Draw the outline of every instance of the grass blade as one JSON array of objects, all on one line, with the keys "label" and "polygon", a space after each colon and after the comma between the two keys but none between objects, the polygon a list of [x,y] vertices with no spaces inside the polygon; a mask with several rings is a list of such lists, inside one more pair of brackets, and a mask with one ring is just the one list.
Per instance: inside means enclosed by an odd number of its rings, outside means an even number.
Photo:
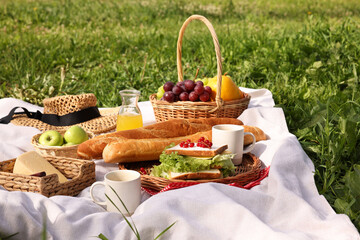
[{"label": "grass blade", "polygon": [[15,233],[13,234],[12,234],[8,236],[1,238],[0,236],[0,240],[6,240],[11,238],[20,233]]},{"label": "grass blade", "polygon": [[137,237],[139,240],[140,238],[139,234],[136,228],[134,229],[130,222],[129,222],[127,218],[121,211],[117,206],[106,193],[105,195],[107,198],[116,208],[121,214],[131,229]]},{"label": "grass blade", "polygon": [[99,239],[105,240],[108,240],[108,238],[104,235],[102,233],[97,236]]},{"label": "grass blade", "polygon": [[42,235],[42,239],[45,240],[47,239],[47,215],[45,212],[43,215],[43,224]]},{"label": "grass blade", "polygon": [[[127,213],[130,217],[130,212],[128,210],[126,206],[116,191],[110,186],[110,187],[112,190],[116,195],[127,212]],[[139,233],[136,227],[136,226],[133,221],[131,217],[130,218],[131,220],[134,228],[135,228],[137,235],[139,235]]]},{"label": "grass blade", "polygon": [[[140,239],[140,235],[131,217],[130,218],[132,222],[133,225],[131,225],[127,218],[110,198],[107,194],[105,194],[108,199],[116,208],[122,215],[134,233],[136,235],[138,239]],[[128,215],[130,216],[130,213],[126,206],[116,191],[110,185],[110,187],[120,201],[122,205],[125,209]]]},{"label": "grass blade", "polygon": [[175,225],[176,221],[173,223],[159,234],[154,240],[157,240],[159,238],[166,232],[174,225]]}]

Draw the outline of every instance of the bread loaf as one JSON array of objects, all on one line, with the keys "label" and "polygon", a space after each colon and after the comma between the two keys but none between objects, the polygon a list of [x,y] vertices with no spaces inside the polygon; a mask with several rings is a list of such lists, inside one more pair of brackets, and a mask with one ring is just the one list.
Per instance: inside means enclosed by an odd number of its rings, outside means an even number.
[{"label": "bread loaf", "polygon": [[200,137],[204,137],[207,139],[211,139],[211,130],[204,132],[200,132],[190,135],[180,137],[172,138],[162,138],[140,139],[123,139],[119,141],[114,141],[106,145],[103,151],[103,158],[105,162],[114,163],[120,163],[133,162],[155,160],[159,159],[160,154],[165,150],[163,149],[173,143],[176,145],[183,141],[189,139],[193,142],[197,141]]},{"label": "bread loaf", "polygon": [[234,118],[209,118],[205,119],[173,119],[163,122],[157,123],[140,128],[129,130],[114,132],[97,136],[80,144],[78,147],[77,153],[80,158],[87,159],[101,159],[103,151],[106,145],[114,141],[121,142],[125,139],[142,139],[165,138],[172,138],[190,135],[200,132],[211,130],[212,126],[220,124],[230,124],[243,125],[242,121]]},{"label": "bread loaf", "polygon": [[[102,157],[106,162],[113,163],[122,163],[144,161],[155,160],[159,159],[160,154],[165,150],[163,149],[173,143],[176,145],[183,141],[190,139],[191,142],[196,142],[201,136],[212,141],[212,131],[210,130],[205,132],[200,132],[190,135],[172,138],[159,138],[137,139],[118,138],[117,140],[111,142],[106,145],[103,151]],[[253,133],[257,141],[266,140],[266,136],[264,132],[259,128],[252,126],[246,126],[245,124],[244,128],[245,132],[249,132]],[[252,144],[252,137],[245,134],[244,141],[244,145]]]},{"label": "bread loaf", "polygon": [[[265,140],[267,139],[266,134],[259,128],[254,126],[250,126],[244,125],[244,132],[248,132],[252,133],[255,137],[256,138],[256,142],[260,141]],[[252,143],[252,137],[249,135],[245,135],[244,138],[244,145],[248,145]]]}]

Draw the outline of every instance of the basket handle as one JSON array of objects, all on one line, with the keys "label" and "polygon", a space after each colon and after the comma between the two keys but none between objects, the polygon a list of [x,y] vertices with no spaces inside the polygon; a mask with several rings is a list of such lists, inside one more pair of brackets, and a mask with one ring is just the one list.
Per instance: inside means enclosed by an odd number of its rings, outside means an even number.
[{"label": "basket handle", "polygon": [[182,48],[182,42],[185,31],[186,28],[189,23],[194,20],[200,20],[206,25],[210,32],[212,37],[215,49],[217,64],[217,92],[215,100],[217,105],[217,107],[209,111],[209,112],[213,112],[220,108],[223,104],[224,103],[221,97],[221,93],[222,73],[222,66],[220,48],[219,42],[217,36],[213,27],[209,20],[203,16],[199,15],[192,15],[184,22],[180,30],[177,45],[177,60],[178,80],[179,82],[183,81],[183,72],[181,60],[182,54],[181,50]]}]

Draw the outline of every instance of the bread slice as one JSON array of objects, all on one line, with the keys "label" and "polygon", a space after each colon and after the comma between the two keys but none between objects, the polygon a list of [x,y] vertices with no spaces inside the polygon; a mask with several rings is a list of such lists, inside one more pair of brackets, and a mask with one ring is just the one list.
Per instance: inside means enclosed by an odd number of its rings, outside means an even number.
[{"label": "bread slice", "polygon": [[195,172],[186,172],[180,173],[170,172],[169,176],[170,178],[171,179],[185,180],[206,179],[214,179],[221,178],[221,173],[219,169],[209,169],[211,170],[206,170]]},{"label": "bread slice", "polygon": [[173,153],[177,152],[177,154],[182,155],[197,157],[212,157],[225,151],[228,147],[227,145],[220,146],[218,147],[214,146],[210,148],[193,147],[185,148],[180,147],[180,145],[179,145],[174,146],[174,147],[166,149],[165,152],[167,154]]}]

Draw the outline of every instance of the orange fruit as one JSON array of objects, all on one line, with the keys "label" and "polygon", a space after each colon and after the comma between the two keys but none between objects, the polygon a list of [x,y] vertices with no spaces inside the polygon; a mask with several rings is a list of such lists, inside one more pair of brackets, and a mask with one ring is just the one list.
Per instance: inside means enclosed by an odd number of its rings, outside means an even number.
[{"label": "orange fruit", "polygon": [[[238,87],[232,80],[230,76],[224,75],[222,76],[221,97],[224,101],[226,101],[233,100],[242,98],[243,94]],[[212,90],[211,99],[214,101],[217,93],[217,76],[213,77],[215,78],[210,79],[207,85],[208,86],[210,86]]]}]

